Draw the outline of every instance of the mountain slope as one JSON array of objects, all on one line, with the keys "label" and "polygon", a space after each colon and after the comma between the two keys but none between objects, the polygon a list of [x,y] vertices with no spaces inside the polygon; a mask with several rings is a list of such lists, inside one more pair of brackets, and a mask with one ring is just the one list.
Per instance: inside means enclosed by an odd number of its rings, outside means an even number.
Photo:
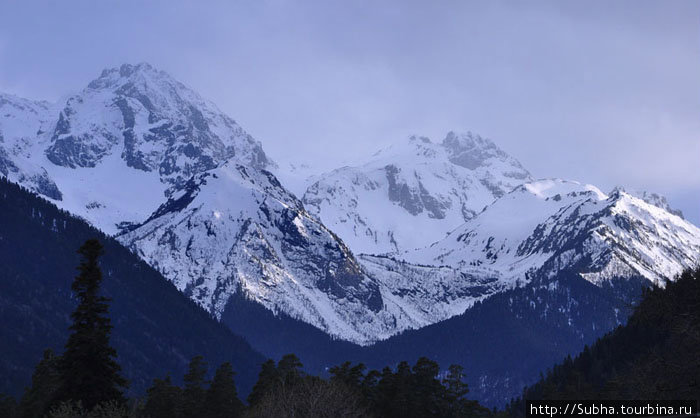
[{"label": "mountain slope", "polygon": [[570,357],[549,370],[537,383],[525,389],[522,397],[509,404],[508,410],[513,417],[525,416],[525,400],[540,399],[700,399],[700,388],[698,381],[700,370],[700,269],[686,271],[676,280],[667,284],[665,288],[655,288],[647,291],[626,324],[615,329],[578,354],[574,359]]},{"label": "mountain slope", "polygon": [[[536,381],[540,372],[569,355],[573,355],[605,333],[625,322],[631,306],[638,300],[642,287],[648,285],[648,281],[642,277],[621,278],[594,285],[573,272],[564,271],[554,278],[538,277],[522,287],[508,289],[476,303],[469,309],[446,320],[414,330],[407,330],[400,334],[364,347],[332,339],[314,327],[283,315],[274,316],[258,304],[234,295],[221,320],[267,355],[275,358],[290,351],[297,354],[308,370],[314,373],[324,373],[328,368],[346,361],[360,362],[377,369],[405,360],[413,362],[423,355],[436,360],[445,371],[450,364],[464,365],[471,396],[489,406],[502,406],[510,399],[520,394],[523,387]],[[261,334],[260,329],[270,331]]]},{"label": "mountain slope", "polygon": [[168,277],[177,287],[219,318],[223,317],[229,300],[238,292],[245,298],[259,303],[269,309],[309,323],[335,337],[362,344],[384,339],[404,330],[425,326],[461,313],[475,302],[503,289],[502,284],[484,274],[473,274],[447,269],[413,266],[388,270],[381,257],[374,257],[376,268],[365,262],[363,268],[350,251],[331,231],[307,213],[301,202],[283,188],[270,172],[247,169],[239,165],[226,164],[195,177],[146,221],[131,231],[119,236],[119,240]]},{"label": "mountain slope", "polygon": [[134,230],[119,237],[120,241],[136,252],[174,282],[176,286],[219,318],[231,295],[239,290],[274,312],[280,311],[310,323],[331,334],[359,342],[365,342],[394,331],[395,319],[387,310],[376,282],[365,274],[349,250],[324,226],[308,215],[299,201],[282,187],[270,172],[247,169],[240,165],[227,164],[196,176],[185,187],[158,209],[148,221]]},{"label": "mountain slope", "polygon": [[596,283],[615,277],[629,277],[638,275],[656,283],[675,276],[685,269],[693,266],[700,248],[700,229],[676,215],[617,189],[608,196],[593,186],[555,179],[524,184],[486,208],[480,215],[456,229],[449,236],[427,248],[402,254],[402,258],[423,264],[446,265],[462,270],[470,271],[475,267],[487,270],[504,282],[513,284],[525,280],[527,274],[538,272],[554,275],[559,271],[568,269],[579,272],[587,280]]},{"label": "mountain slope", "polygon": [[34,367],[41,358],[43,350],[49,347],[60,353],[68,336],[69,316],[76,304],[70,290],[79,260],[77,249],[87,239],[97,237],[106,248],[100,263],[105,277],[103,284],[104,294],[112,299],[109,312],[114,326],[112,342],[118,353],[118,361],[130,383],[131,393],[141,393],[155,377],[162,377],[170,373],[177,381],[185,373],[189,359],[195,355],[203,355],[212,367],[229,360],[236,370],[239,389],[245,393],[252,387],[264,357],[252,349],[245,340],[233,334],[179,292],[158,273],[115,241],[90,226],[86,222],[58,209],[53,205],[4,179],[0,179],[0,258],[3,267],[0,273],[0,350],[0,392],[18,395],[29,382]]},{"label": "mountain slope", "polygon": [[367,348],[359,360],[380,364],[389,361],[405,360],[412,361],[423,355],[435,360],[445,368],[450,364],[460,364],[464,367],[471,395],[487,406],[501,406],[510,399],[520,394],[523,387],[534,382],[540,372],[570,354],[574,354],[603,334],[626,321],[631,304],[638,300],[642,288],[649,282],[639,277],[626,278],[620,277],[598,286],[586,281],[574,272],[562,271],[555,278],[537,277],[526,285],[496,294],[475,305],[462,314],[417,330],[411,330]]},{"label": "mountain slope", "polygon": [[530,179],[529,173],[514,159],[501,150],[491,141],[470,133],[461,135],[450,132],[441,143],[436,144],[424,137],[414,137],[375,154],[368,163],[358,167],[344,167],[324,175],[307,189],[303,201],[308,210],[339,235],[354,252],[371,254],[394,253],[425,246],[444,237],[448,232],[473,217],[496,198],[503,195],[519,184]]},{"label": "mountain slope", "polygon": [[659,283],[696,264],[700,246],[700,229],[677,216],[617,189],[609,197],[593,186],[555,179],[526,183],[498,199],[471,220],[458,227],[445,238],[428,247],[390,256],[360,255],[358,259],[366,271],[378,281],[384,301],[392,300],[413,318],[414,328],[433,324],[464,312],[475,303],[512,288],[526,285],[535,276],[555,277],[563,271],[575,272],[595,285],[622,278],[643,277],[651,283]]}]

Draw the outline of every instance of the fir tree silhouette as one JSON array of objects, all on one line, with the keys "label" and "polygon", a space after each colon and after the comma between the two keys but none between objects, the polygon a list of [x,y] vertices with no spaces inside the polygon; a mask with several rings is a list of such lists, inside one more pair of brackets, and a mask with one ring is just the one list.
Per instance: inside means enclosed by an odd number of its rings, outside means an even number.
[{"label": "fir tree silhouette", "polygon": [[233,418],[241,416],[245,407],[238,397],[237,391],[234,381],[234,372],[232,366],[229,362],[225,362],[217,369],[214,377],[206,394],[206,416],[209,418]]},{"label": "fir tree silhouette", "polygon": [[207,368],[203,357],[198,355],[192,358],[190,362],[188,371],[183,378],[185,385],[183,392],[183,410],[182,412],[184,417],[197,417],[202,416],[205,405],[206,388],[205,390]]},{"label": "fir tree silhouette", "polygon": [[57,401],[79,401],[89,410],[98,404],[109,401],[125,402],[123,391],[127,386],[127,382],[120,374],[121,369],[115,359],[117,355],[116,350],[110,346],[111,321],[107,315],[109,299],[98,294],[102,278],[102,274],[98,264],[98,258],[103,254],[103,247],[96,238],[85,242],[78,251],[83,258],[78,268],[79,274],[74,280],[71,287],[80,302],[71,316],[73,323],[69,328],[72,332],[66,344],[60,363],[61,385],[57,395]]}]

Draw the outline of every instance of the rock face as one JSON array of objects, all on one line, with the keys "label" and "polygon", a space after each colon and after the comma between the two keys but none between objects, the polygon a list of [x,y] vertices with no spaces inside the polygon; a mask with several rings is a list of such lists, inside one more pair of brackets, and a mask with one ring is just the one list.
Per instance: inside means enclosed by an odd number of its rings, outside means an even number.
[{"label": "rock face", "polygon": [[336,236],[306,212],[300,201],[283,188],[272,174],[264,170],[252,170],[245,166],[228,163],[218,168],[194,176],[183,188],[179,189],[144,224],[118,238],[173,281],[177,287],[219,318],[230,298],[237,290],[275,312],[281,312],[312,324],[333,335],[359,342],[369,341],[393,328],[395,319],[386,311],[378,283],[365,274],[352,254]]},{"label": "rock face", "polygon": [[490,270],[501,282],[515,285],[526,282],[529,275],[538,274],[552,277],[562,270],[575,271],[594,284],[617,277],[643,277],[658,284],[697,263],[697,256],[700,252],[700,229],[676,215],[617,189],[607,195],[593,186],[557,179],[526,183],[496,201],[475,218],[456,229],[449,236],[427,248],[405,253],[400,256],[417,264],[448,265],[459,270],[469,271],[474,268]]},{"label": "rock face", "polygon": [[444,237],[450,231],[473,217],[494,200],[530,178],[529,173],[514,159],[501,150],[491,141],[470,133],[460,135],[450,132],[441,143],[436,144],[424,137],[411,137],[405,142],[379,152],[363,166],[341,168],[325,175],[309,187],[303,197],[305,206],[343,239],[354,252],[369,254],[396,253],[425,246]]},{"label": "rock face", "polygon": [[163,72],[157,70],[147,64],[131,65],[126,64],[117,69],[106,70],[81,93],[68,99],[60,114],[51,138],[52,145],[45,151],[48,159],[56,165],[73,168],[82,167],[94,167],[110,153],[119,152],[127,166],[139,170],[158,173],[165,183],[181,184],[195,174],[215,167],[234,158],[237,162],[257,168],[266,168],[269,162],[260,145],[232,119],[221,112],[212,104],[205,101],[195,93]]}]

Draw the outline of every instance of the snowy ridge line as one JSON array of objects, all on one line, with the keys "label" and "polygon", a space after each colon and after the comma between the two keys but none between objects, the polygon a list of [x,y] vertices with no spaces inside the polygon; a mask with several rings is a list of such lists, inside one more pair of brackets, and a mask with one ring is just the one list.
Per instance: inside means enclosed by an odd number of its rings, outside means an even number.
[{"label": "snowy ridge line", "polygon": [[535,274],[553,278],[562,270],[576,271],[582,278],[600,286],[614,278],[640,276],[658,284],[696,263],[700,248],[700,230],[673,211],[663,197],[643,192],[628,193],[619,188],[606,195],[594,186],[559,179],[533,180],[528,171],[491,141],[471,133],[448,133],[439,144],[416,135],[374,155],[363,165],[341,168],[321,176],[311,176],[309,167],[298,167],[299,177],[312,179],[299,199],[284,186],[286,174],[264,153],[262,146],[231,118],[171,76],[146,64],[126,65],[106,70],[79,93],[58,104],[27,100],[0,93],[0,174],[44,196],[59,206],[118,239],[219,319],[237,290],[266,308],[305,321],[332,336],[364,345],[459,315],[478,302],[512,287],[525,285]]},{"label": "snowy ridge line", "polygon": [[525,277],[525,273],[541,270],[546,263],[558,265],[548,273],[554,276],[558,270],[575,267],[587,281],[596,282],[618,276],[640,275],[655,283],[661,283],[666,278],[672,278],[684,269],[694,265],[700,252],[700,229],[676,215],[617,189],[608,196],[593,186],[556,179],[549,179],[525,184],[488,206],[481,214],[452,232],[447,238],[423,249],[406,252],[398,257],[404,261],[425,264],[448,265],[458,269],[487,266],[501,273],[501,279],[513,283]]}]

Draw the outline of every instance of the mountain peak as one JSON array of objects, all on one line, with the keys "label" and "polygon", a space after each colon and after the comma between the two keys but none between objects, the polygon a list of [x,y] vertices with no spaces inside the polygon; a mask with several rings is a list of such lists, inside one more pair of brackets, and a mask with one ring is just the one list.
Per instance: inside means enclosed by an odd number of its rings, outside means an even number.
[{"label": "mountain peak", "polygon": [[650,205],[660,208],[685,220],[682,211],[672,208],[668,202],[665,196],[652,192],[641,190],[628,190],[621,186],[616,186],[610,194],[619,194],[623,193],[639,199]]},{"label": "mountain peak", "polygon": [[433,142],[427,136],[410,135],[407,140],[399,141],[375,153],[372,159],[384,161],[388,159],[407,158],[416,163],[443,158],[456,165],[472,170],[489,167],[495,164],[505,164],[503,168],[510,165],[508,172],[511,177],[524,181],[531,176],[516,159],[512,157],[500,148],[491,140],[469,131],[465,133],[457,133],[451,130],[441,142]]},{"label": "mountain peak", "polygon": [[476,148],[497,148],[495,144],[490,139],[481,137],[481,136],[470,131],[463,133],[453,131],[449,131],[443,141],[443,145],[450,146],[460,145],[465,147]]},{"label": "mountain peak", "polygon": [[472,133],[460,134],[450,132],[442,143],[431,142],[429,138],[414,135],[378,152],[366,164],[336,170],[323,176],[307,188],[303,198],[306,208],[334,230],[354,252],[371,254],[396,253],[424,246],[443,238],[447,233],[473,217],[489,204],[532,177],[519,162],[502,151],[492,142]]},{"label": "mountain peak", "polygon": [[275,167],[275,163],[267,158],[260,144],[230,117],[168,74],[147,63],[123,65],[106,69],[84,89],[55,104],[26,100],[7,94],[0,94],[0,174],[60,203],[62,207],[83,217],[110,234],[118,232],[122,227],[145,220],[174,189],[183,185],[193,176],[230,162],[258,170]]},{"label": "mountain peak", "polygon": [[148,79],[162,79],[166,78],[175,83],[178,83],[167,73],[157,69],[148,63],[144,62],[136,64],[131,64],[125,63],[118,67],[108,68],[103,70],[98,78],[88,84],[88,88],[96,90],[113,87],[124,84],[130,81],[134,81],[139,78],[143,80]]},{"label": "mountain peak", "polygon": [[127,77],[133,73],[139,71],[153,71],[156,69],[147,62],[142,62],[135,65],[130,64],[126,63],[121,65],[119,69],[120,73],[123,77]]},{"label": "mountain peak", "polygon": [[[488,160],[494,159],[510,163],[521,169],[522,165],[518,161],[511,157],[497,146],[494,142],[477,134],[470,132],[460,134],[450,131],[441,144],[449,154],[449,158],[452,163],[469,169],[474,170],[486,164]],[[525,177],[529,176],[528,172]]]},{"label": "mountain peak", "polygon": [[61,111],[46,154],[49,160],[56,165],[73,168],[94,167],[113,153],[121,151],[121,157],[129,167],[146,172],[157,172],[161,180],[167,183],[181,184],[194,174],[211,169],[235,157],[240,163],[258,168],[264,168],[273,164],[265,155],[260,145],[232,119],[223,113],[214,105],[166,73],[146,63],[128,64],[105,70],[80,93],[69,98]]}]

